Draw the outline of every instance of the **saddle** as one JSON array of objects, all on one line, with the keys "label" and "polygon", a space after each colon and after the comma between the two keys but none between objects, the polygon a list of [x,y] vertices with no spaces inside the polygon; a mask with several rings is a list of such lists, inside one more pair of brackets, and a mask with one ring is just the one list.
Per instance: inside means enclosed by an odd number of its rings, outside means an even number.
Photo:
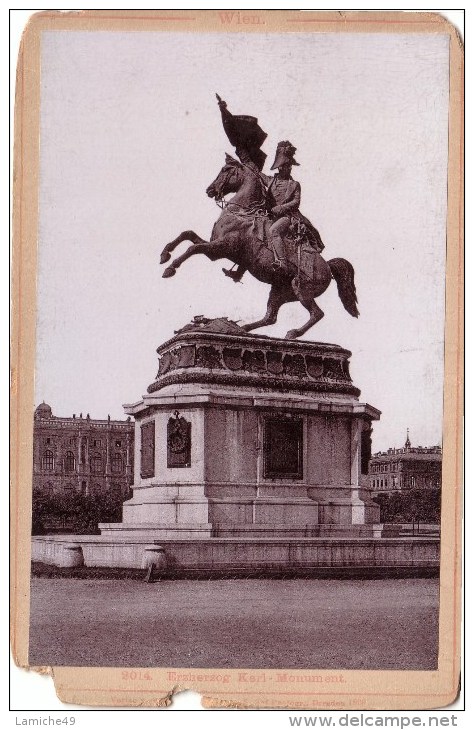
[{"label": "saddle", "polygon": [[[305,217],[299,213],[298,217],[294,216],[288,234],[284,237],[285,255],[288,265],[312,281],[313,277],[316,256],[324,249],[324,245],[320,237],[319,233]],[[269,232],[271,221],[267,216],[256,217],[254,224],[254,231],[258,238],[273,254]]]},{"label": "saddle", "polygon": [[299,241],[290,236],[286,236],[284,239],[285,253],[287,262],[289,266],[295,268],[299,274],[304,276],[311,281],[313,277],[316,257],[319,252],[306,240]]}]

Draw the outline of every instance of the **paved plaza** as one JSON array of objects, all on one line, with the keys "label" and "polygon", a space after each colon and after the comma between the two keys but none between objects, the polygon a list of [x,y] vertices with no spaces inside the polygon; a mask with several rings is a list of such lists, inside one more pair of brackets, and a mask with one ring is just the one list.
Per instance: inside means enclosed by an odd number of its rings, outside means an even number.
[{"label": "paved plaza", "polygon": [[284,668],[393,669],[429,670],[437,667],[438,635],[438,581],[434,579],[365,580],[325,580],[307,579],[271,580],[264,579],[230,580],[163,581],[150,584],[130,579],[117,580],[48,578],[32,577],[31,586],[30,665],[100,666],[132,666]]}]

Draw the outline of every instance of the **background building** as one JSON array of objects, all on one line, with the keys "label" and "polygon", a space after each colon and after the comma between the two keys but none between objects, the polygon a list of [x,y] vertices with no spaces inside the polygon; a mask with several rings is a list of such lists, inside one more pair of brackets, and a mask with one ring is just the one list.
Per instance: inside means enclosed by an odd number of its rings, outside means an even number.
[{"label": "background building", "polygon": [[408,432],[404,448],[391,448],[384,452],[379,452],[373,455],[369,463],[369,476],[372,493],[391,493],[405,490],[440,489],[441,483],[442,450],[440,446],[424,447],[420,446],[412,447]]},{"label": "background building", "polygon": [[88,496],[103,495],[108,494],[119,502],[129,497],[130,487],[133,481],[134,426],[129,417],[126,421],[111,420],[110,416],[105,420],[91,419],[88,413],[86,417],[58,417],[53,415],[51,407],[44,402],[36,408],[34,419],[33,458],[33,490],[48,496],[78,493]]}]

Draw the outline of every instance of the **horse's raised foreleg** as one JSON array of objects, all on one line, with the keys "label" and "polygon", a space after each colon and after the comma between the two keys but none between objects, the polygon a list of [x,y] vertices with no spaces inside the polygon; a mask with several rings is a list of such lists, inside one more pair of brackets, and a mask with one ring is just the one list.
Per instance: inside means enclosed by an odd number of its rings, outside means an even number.
[{"label": "horse's raised foreleg", "polygon": [[222,258],[229,258],[229,246],[223,241],[216,240],[210,243],[208,242],[196,243],[195,245],[191,246],[180,256],[175,259],[170,266],[166,268],[163,274],[163,278],[168,278],[174,276],[177,270],[181,265],[185,261],[192,256],[199,254],[203,254],[213,261]]},{"label": "horse's raised foreleg", "polygon": [[243,325],[243,329],[250,331],[262,327],[271,325],[276,323],[280,307],[285,303],[294,299],[292,292],[285,292],[280,288],[272,286],[267,304],[267,309],[263,318],[255,322]]},{"label": "horse's raised foreleg", "polygon": [[301,286],[295,278],[292,283],[293,290],[297,298],[310,314],[310,318],[302,327],[288,331],[284,339],[294,339],[303,335],[313,326],[324,317],[324,313],[318,306],[314,300],[314,289],[312,285],[304,286]]},{"label": "horse's raised foreleg", "polygon": [[193,230],[187,230],[182,232],[179,236],[165,246],[161,254],[160,263],[161,264],[168,262],[171,257],[171,253],[180,243],[189,239],[194,245],[206,243],[205,239],[203,239],[197,235]]}]

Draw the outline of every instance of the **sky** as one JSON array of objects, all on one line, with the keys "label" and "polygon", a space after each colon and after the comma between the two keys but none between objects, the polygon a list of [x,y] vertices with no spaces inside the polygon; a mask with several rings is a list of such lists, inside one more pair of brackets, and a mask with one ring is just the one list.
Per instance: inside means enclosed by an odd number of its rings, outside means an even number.
[{"label": "sky", "polygon": [[[225,152],[233,152],[223,130],[214,92],[225,98],[232,113],[255,115],[266,132],[267,174],[279,139],[289,139],[297,149],[294,176],[302,186],[301,210],[321,232],[326,258],[345,257],[354,265],[361,316],[356,321],[343,310],[335,283],[316,301],[326,315],[303,339],[338,344],[352,351],[351,374],[361,398],[382,411],[381,421],[374,424],[373,450],[403,445],[408,427],[413,445],[442,444],[442,407],[449,43],[448,35],[326,34],[222,34],[75,32],[44,32],[41,54],[40,201],[37,330],[36,405],[45,399],[59,416],[90,412],[92,418],[124,418],[122,404],[138,401],[157,373],[156,347],[197,314],[224,316],[245,323],[264,314],[269,287],[246,275],[238,286],[220,272],[226,261],[213,263],[197,255],[181,267],[174,278],[164,280],[158,258],[164,245],[188,227],[207,239],[220,212],[204,191],[223,165]],[[307,312],[297,302],[281,308],[278,324],[258,332],[279,337],[306,321]]]}]

